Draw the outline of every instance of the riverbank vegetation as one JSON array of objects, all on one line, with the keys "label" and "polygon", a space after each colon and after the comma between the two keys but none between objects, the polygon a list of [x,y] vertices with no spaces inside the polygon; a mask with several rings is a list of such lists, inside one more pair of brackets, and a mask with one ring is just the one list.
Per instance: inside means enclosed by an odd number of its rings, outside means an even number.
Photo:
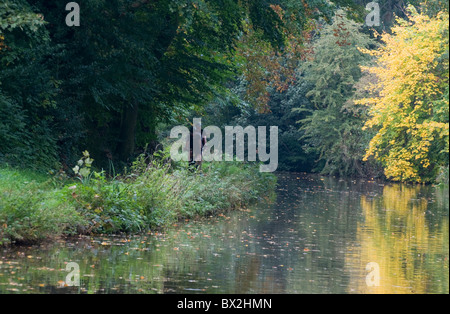
[{"label": "riverbank vegetation", "polygon": [[259,165],[236,162],[204,164],[201,172],[189,168],[182,164],[166,163],[160,158],[153,158],[149,160],[143,156],[139,157],[128,171],[122,175],[108,179],[104,171],[95,171],[85,164],[90,155],[86,152],[78,164],[81,173],[75,178],[71,178],[62,173],[50,175],[38,174],[33,171],[19,170],[9,167],[0,167],[0,244],[17,243],[33,243],[63,235],[86,234],[141,233],[164,228],[181,220],[209,216],[235,208],[242,208],[259,200],[269,202],[275,188],[276,180],[275,175],[259,172]]}]

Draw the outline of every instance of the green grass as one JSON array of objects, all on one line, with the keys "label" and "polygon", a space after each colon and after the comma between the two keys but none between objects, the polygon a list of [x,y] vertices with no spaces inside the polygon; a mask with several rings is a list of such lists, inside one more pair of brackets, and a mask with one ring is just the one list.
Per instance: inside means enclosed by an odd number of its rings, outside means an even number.
[{"label": "green grass", "polygon": [[0,245],[7,244],[12,242],[23,243],[31,243],[40,241],[54,235],[59,235],[63,233],[75,233],[73,226],[82,223],[83,219],[70,204],[63,202],[59,189],[54,186],[52,178],[48,176],[27,170],[19,170],[11,168],[0,168]]},{"label": "green grass", "polygon": [[107,178],[104,172],[89,171],[77,179],[68,179],[60,175],[56,176],[41,174],[27,170],[19,170],[7,167],[0,168],[0,245],[12,243],[32,243],[67,234],[126,233],[137,233],[168,226],[182,219],[211,215],[226,210],[248,205],[270,195],[274,190],[276,179],[274,175],[259,172],[259,165],[246,163],[230,162],[204,164],[202,172],[193,171],[183,164],[163,163],[164,158],[155,158],[150,161],[141,156],[134,164],[132,168],[119,177]]}]

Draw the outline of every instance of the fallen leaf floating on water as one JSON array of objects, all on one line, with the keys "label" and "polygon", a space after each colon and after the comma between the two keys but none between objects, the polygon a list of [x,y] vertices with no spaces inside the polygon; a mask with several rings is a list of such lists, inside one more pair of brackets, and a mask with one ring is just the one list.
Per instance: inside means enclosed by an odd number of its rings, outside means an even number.
[{"label": "fallen leaf floating on water", "polygon": [[58,285],[57,286],[58,288],[62,288],[67,287],[67,285],[63,280],[62,282],[61,280],[57,282]]}]

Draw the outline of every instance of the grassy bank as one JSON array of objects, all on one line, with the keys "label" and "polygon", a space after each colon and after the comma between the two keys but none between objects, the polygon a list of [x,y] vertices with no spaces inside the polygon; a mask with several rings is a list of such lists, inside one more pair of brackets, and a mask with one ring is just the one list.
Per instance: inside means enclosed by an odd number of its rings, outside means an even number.
[{"label": "grassy bank", "polygon": [[5,167],[0,168],[0,245],[12,243],[35,243],[49,238],[65,235],[103,233],[137,233],[168,226],[182,219],[204,216],[250,204],[270,195],[274,190],[276,179],[274,175],[260,173],[258,165],[233,162],[204,164],[202,172],[193,171],[180,164],[167,164],[155,158],[150,162],[142,157],[127,172],[114,178],[107,178],[104,172],[91,171],[91,161],[87,155],[79,161],[78,178],[68,178],[59,176],[38,174],[34,172]]}]

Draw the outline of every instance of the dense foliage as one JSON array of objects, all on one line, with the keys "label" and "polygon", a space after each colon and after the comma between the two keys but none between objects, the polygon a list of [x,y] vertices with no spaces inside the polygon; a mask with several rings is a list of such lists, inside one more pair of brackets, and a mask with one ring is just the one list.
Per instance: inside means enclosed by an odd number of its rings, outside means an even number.
[{"label": "dense foliage", "polygon": [[0,6],[0,58],[0,160],[4,160],[17,164],[28,165],[37,168],[52,168],[57,160],[56,147],[57,139],[54,126],[56,104],[54,100],[58,84],[50,70],[51,61],[48,57],[51,51],[48,34],[43,27],[44,22],[39,14],[33,13],[29,5],[24,1],[3,1]]},{"label": "dense foliage", "polygon": [[180,220],[208,216],[238,207],[246,206],[262,199],[269,202],[276,183],[275,175],[259,172],[259,168],[256,164],[228,163],[205,164],[202,175],[192,171],[182,164],[167,164],[165,156],[155,157],[150,161],[143,155],[138,158],[127,173],[113,179],[107,179],[104,172],[93,171],[85,151],[85,156],[78,163],[79,174],[75,180],[61,174],[56,176],[41,175],[28,171],[20,171],[10,168],[0,168],[0,245],[13,242],[22,243],[32,243],[62,235],[110,233],[139,233],[166,227]]},{"label": "dense foliage", "polygon": [[[366,1],[356,0],[307,0],[251,0],[170,0],[80,0],[81,26],[75,27],[66,26],[66,2],[54,0],[3,0],[0,4],[0,160],[12,165],[46,171],[51,169],[69,172],[83,150],[89,149],[99,168],[120,169],[140,154],[145,146],[156,148],[161,127],[184,123],[194,115],[200,115],[211,124],[222,126],[227,124],[280,126],[280,170],[315,171],[336,175],[376,176],[381,166],[387,178],[404,181],[431,182],[448,170],[448,88],[448,29],[444,26],[448,18],[448,2],[439,0],[379,0],[381,26],[371,29],[364,25]],[[417,7],[418,13],[408,14],[406,8],[409,3]],[[364,99],[364,106],[354,104],[356,98]],[[404,21],[396,24],[395,16],[401,17]]]},{"label": "dense foliage", "polygon": [[449,159],[449,67],[448,59],[449,47],[449,14],[441,12],[434,19],[418,13],[411,7],[410,21],[400,20],[398,25],[393,28],[392,35],[384,34],[382,38],[384,44],[373,53],[377,58],[377,65],[367,69],[379,79],[371,88],[377,93],[371,98],[365,98],[359,102],[369,106],[370,118],[366,123],[366,128],[373,128],[378,131],[371,141],[365,159],[372,155],[384,165],[386,177],[398,181],[428,182],[434,180],[444,167],[448,167]]},{"label": "dense foliage", "polygon": [[82,149],[88,149],[103,166],[109,161],[126,161],[147,144],[155,144],[156,125],[160,122],[178,121],[191,110],[201,108],[215,97],[229,93],[226,84],[244,70],[243,63],[252,63],[244,54],[252,47],[244,39],[250,36],[260,45],[268,45],[270,51],[283,50],[288,39],[296,36],[300,40],[304,29],[308,28],[310,20],[332,15],[333,7],[328,1],[316,0],[305,3],[290,0],[276,1],[256,0],[248,1],[226,0],[180,0],[176,1],[116,0],[112,1],[80,0],[81,22],[79,27],[66,26],[66,1],[6,0],[1,3],[0,23],[1,47],[0,57],[2,70],[0,74],[1,89],[2,113],[1,142],[11,143],[1,149],[2,159],[11,163],[41,168],[54,167],[57,160],[67,169]]},{"label": "dense foliage", "polygon": [[[309,98],[313,107],[303,106],[296,109],[298,111],[311,113],[300,121],[307,145],[307,151],[316,152],[323,166],[321,171],[326,174],[350,176],[355,175],[369,175],[368,171],[362,163],[362,157],[369,137],[362,130],[363,123],[365,117],[363,112],[352,107],[349,103],[354,95],[356,83],[361,79],[362,75],[360,65],[367,61],[366,56],[359,51],[359,47],[369,48],[374,44],[369,37],[361,32],[358,24],[345,18],[344,12],[337,12],[332,24],[325,27],[321,32],[321,36],[311,45],[312,53],[308,60],[302,64],[301,70],[304,76],[304,80],[311,86],[305,96]],[[295,88],[302,88],[304,82],[300,82]]]}]

